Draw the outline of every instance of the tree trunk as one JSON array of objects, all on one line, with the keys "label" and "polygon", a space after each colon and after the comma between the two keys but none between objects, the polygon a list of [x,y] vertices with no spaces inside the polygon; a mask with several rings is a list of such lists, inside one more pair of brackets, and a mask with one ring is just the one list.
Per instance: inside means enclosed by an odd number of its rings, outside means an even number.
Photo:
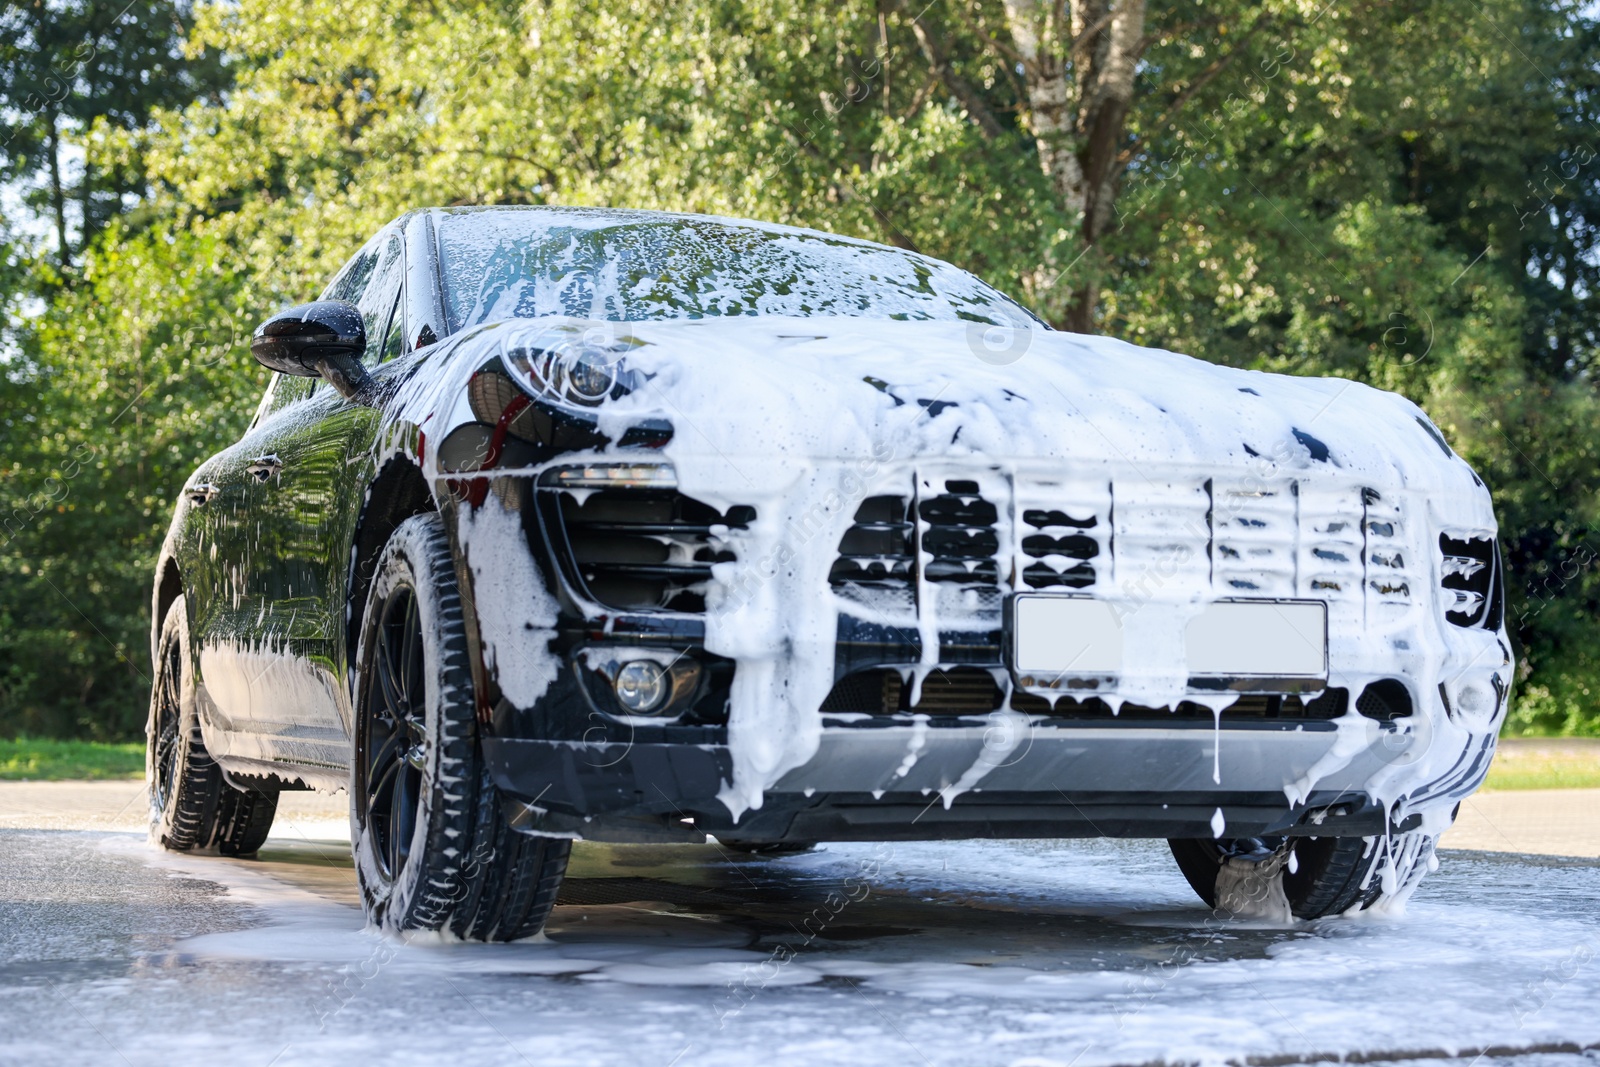
[{"label": "tree trunk", "polygon": [[92,199],[92,170],[89,160],[85,157],[79,197],[81,208],[81,216],[80,237],[78,249],[80,253],[87,249],[93,234]]},{"label": "tree trunk", "polygon": [[1075,262],[1088,258],[1085,280],[1072,284],[1062,325],[1076,332],[1093,332],[1099,295],[1096,263],[1084,254],[1095,250],[1111,222],[1120,176],[1117,158],[1124,145],[1138,59],[1142,51],[1146,16],[1145,0],[1004,0],[1006,19],[1016,51],[1021,58],[1028,99],[1028,123],[1038,149],[1040,164],[1063,208],[1076,219],[1082,246]]},{"label": "tree trunk", "polygon": [[64,192],[60,167],[59,115],[52,111],[49,116],[48,159],[52,201],[58,241],[59,262],[64,270],[71,267],[71,254],[68,242]]},{"label": "tree trunk", "polygon": [[1037,146],[1042,168],[1068,212],[1081,213],[1084,205],[1084,174],[1076,150],[1077,133],[1065,50],[1060,39],[1067,28],[1060,26],[1055,5],[1049,0],[1005,0],[1008,27],[1023,64],[1029,107],[1028,122]]}]

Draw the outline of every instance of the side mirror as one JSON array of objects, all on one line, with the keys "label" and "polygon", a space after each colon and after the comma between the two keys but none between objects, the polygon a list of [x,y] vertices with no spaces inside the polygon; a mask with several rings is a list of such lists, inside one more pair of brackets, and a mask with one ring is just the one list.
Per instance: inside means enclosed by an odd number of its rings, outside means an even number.
[{"label": "side mirror", "polygon": [[359,360],[366,347],[364,323],[360,310],[348,301],[331,300],[308,303],[284,310],[267,319],[254,332],[250,350],[257,361],[275,371],[295,376],[325,378],[346,398],[356,398],[370,385],[370,378]]}]

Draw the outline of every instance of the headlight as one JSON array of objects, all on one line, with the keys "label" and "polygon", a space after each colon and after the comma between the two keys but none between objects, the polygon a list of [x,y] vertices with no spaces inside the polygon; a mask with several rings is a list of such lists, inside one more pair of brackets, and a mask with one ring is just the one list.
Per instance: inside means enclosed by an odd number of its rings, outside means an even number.
[{"label": "headlight", "polygon": [[518,384],[532,394],[580,407],[593,407],[631,392],[639,384],[622,359],[635,343],[630,339],[617,337],[614,323],[568,324],[513,329],[501,342],[502,362]]}]

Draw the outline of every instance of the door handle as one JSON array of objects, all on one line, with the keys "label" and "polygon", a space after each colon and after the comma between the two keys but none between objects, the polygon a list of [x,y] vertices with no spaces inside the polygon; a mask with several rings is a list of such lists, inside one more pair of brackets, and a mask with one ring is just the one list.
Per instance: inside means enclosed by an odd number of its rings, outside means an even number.
[{"label": "door handle", "polygon": [[247,469],[249,474],[259,483],[265,483],[270,480],[280,472],[283,465],[280,459],[274,454],[257,456],[249,465]]},{"label": "door handle", "polygon": [[185,494],[194,505],[203,505],[209,502],[219,491],[219,487],[209,482],[201,482],[185,490]]}]

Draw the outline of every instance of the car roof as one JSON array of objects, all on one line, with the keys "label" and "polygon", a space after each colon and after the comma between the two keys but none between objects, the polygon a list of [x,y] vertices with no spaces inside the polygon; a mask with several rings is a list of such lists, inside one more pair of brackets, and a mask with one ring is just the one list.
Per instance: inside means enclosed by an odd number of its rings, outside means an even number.
[{"label": "car roof", "polygon": [[543,214],[580,223],[603,225],[610,223],[683,221],[708,223],[732,227],[799,236],[831,242],[890,251],[915,258],[934,259],[926,254],[882,243],[811,228],[731,216],[646,209],[585,206],[524,205],[462,205],[454,206],[419,208],[401,217],[400,221],[415,215],[427,214],[437,222],[448,216],[471,214]]}]

